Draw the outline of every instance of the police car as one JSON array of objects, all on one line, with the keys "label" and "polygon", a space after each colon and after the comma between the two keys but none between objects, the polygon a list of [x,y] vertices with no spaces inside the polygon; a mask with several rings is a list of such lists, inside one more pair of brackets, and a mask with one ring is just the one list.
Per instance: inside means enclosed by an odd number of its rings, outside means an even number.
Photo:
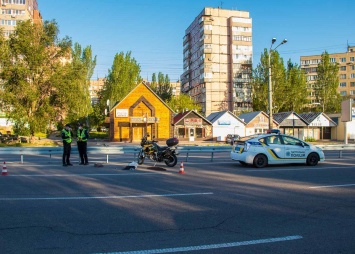
[{"label": "police car", "polygon": [[258,168],[261,168],[273,164],[302,163],[312,166],[317,165],[319,161],[324,162],[325,158],[323,151],[318,147],[307,143],[294,137],[282,134],[261,134],[259,135],[248,136],[240,139],[234,145],[230,155],[232,160],[238,161],[243,165],[251,164]]}]

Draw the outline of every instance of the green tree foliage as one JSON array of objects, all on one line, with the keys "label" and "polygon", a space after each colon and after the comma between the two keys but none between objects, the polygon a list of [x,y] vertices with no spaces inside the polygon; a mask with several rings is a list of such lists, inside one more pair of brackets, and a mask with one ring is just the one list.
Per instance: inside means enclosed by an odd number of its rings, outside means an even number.
[{"label": "green tree foliage", "polygon": [[175,96],[171,97],[171,99],[167,101],[167,103],[171,109],[173,109],[176,113],[181,112],[188,110],[195,110],[198,112],[202,111],[201,110],[201,106],[200,105],[195,103],[194,101],[189,95],[185,94],[180,94],[179,96]]},{"label": "green tree foliage", "polygon": [[164,74],[160,72],[158,74],[158,81],[156,81],[156,75],[157,74],[153,73],[152,78],[151,87],[154,92],[163,100],[166,102],[170,100],[172,97],[172,88],[170,82],[169,76],[166,73],[165,77]]},{"label": "green tree foliage", "polygon": [[[18,133],[30,132],[32,135],[36,132],[44,132],[51,122],[62,121],[66,116],[70,116],[69,119],[79,118],[81,114],[86,112],[81,110],[82,105],[87,105],[87,98],[88,92],[86,81],[92,67],[88,68],[76,55],[81,53],[77,44],[73,51],[71,51],[72,41],[67,37],[62,39],[58,38],[59,29],[56,22],[52,21],[45,21],[43,25],[37,24],[33,24],[29,21],[18,23],[15,31],[7,41],[0,40],[1,67],[0,72],[2,82],[2,88],[0,91],[0,105],[8,118],[14,122]],[[85,55],[81,60],[87,60]],[[95,64],[93,60],[91,63]]]},{"label": "green tree foliage", "polygon": [[[307,103],[307,87],[306,78],[300,67],[296,64],[292,64],[289,60],[287,64],[287,69],[285,68],[283,60],[277,51],[271,51],[271,57],[273,105],[273,112],[275,113],[279,112],[292,111],[302,112]],[[265,112],[269,112],[268,99],[269,71],[269,62],[268,64],[269,53],[267,49],[264,49],[264,53],[261,55],[260,62],[253,71],[252,92],[253,106],[253,110],[258,111],[260,110]]]},{"label": "green tree foliage", "polygon": [[318,108],[319,111],[323,111],[329,113],[341,112],[341,103],[342,99],[340,94],[337,92],[337,88],[339,85],[339,79],[338,74],[339,68],[338,63],[331,63],[329,55],[326,51],[321,56],[321,61],[318,65],[317,70],[317,77],[314,89],[315,93],[316,99],[319,103]]},{"label": "green tree foliage", "polygon": [[109,100],[110,104],[110,108],[117,102],[123,99],[142,79],[140,75],[140,66],[135,59],[131,56],[131,52],[127,52],[125,55],[122,51],[121,53],[115,55],[112,67],[110,69],[102,91],[100,93],[100,109],[102,113],[106,105],[106,101]]}]

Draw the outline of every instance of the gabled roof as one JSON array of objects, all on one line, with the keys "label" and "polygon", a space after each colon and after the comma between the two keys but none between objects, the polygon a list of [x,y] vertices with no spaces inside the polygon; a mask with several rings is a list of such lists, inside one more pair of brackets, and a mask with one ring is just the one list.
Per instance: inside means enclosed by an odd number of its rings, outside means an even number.
[{"label": "gabled roof", "polygon": [[283,112],[275,113],[274,112],[273,117],[279,124],[283,121],[288,117],[293,114],[298,117],[298,118],[306,123],[308,122],[306,121],[305,120],[301,115],[296,113],[297,112],[291,111],[287,111],[289,112]]},{"label": "gabled roof", "polygon": [[158,98],[170,111],[175,112],[157,95],[144,81],[140,83],[133,88],[121,101],[115,103],[115,104],[111,109],[111,111],[123,101],[141,85],[145,86],[148,90]]},{"label": "gabled roof", "polygon": [[335,124],[336,125],[338,125],[335,121],[330,118],[329,116],[322,112],[311,112],[307,113],[301,113],[300,116],[302,116],[303,119],[309,123],[307,124],[311,124],[318,116],[322,115],[331,122]]},{"label": "gabled roof", "polygon": [[310,123],[323,113],[319,112],[310,112],[308,113],[301,113],[300,116],[304,119],[309,123]]},{"label": "gabled roof", "polygon": [[230,111],[228,110],[224,110],[226,111],[215,112],[210,114],[207,118],[210,122],[214,123],[220,119],[223,115],[228,114],[229,114],[239,121],[245,124],[245,122],[241,119],[235,115]]},{"label": "gabled roof", "polygon": [[[260,114],[262,114],[267,117],[269,117],[269,115],[262,111],[253,111],[255,112],[244,113],[238,116],[239,118],[247,124],[250,122],[256,117]],[[278,123],[276,122],[273,118],[273,122],[274,122]]]},{"label": "gabled roof", "polygon": [[204,120],[208,123],[212,125],[212,123],[207,119],[195,111],[194,110],[190,110],[188,111],[187,111],[179,113],[174,117],[173,124],[175,124],[185,118],[188,114],[192,113],[195,114]]},{"label": "gabled roof", "polygon": [[293,111],[289,111],[287,112],[281,112],[273,114],[273,118],[279,125],[292,114],[296,116],[303,122],[307,125],[309,125],[309,123],[300,115]]}]

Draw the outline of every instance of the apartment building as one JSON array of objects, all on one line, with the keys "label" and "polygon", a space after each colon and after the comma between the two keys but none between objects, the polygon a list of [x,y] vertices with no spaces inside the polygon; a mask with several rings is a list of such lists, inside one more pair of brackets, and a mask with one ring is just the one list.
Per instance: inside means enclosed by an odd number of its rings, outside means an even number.
[{"label": "apartment building", "polygon": [[250,83],[252,71],[252,20],[249,15],[249,12],[236,10],[229,10],[218,8],[204,8],[185,31],[185,35],[183,39],[183,65],[184,71],[181,77],[181,92],[189,94],[195,101],[201,105],[203,114],[207,116],[212,113],[227,110],[232,112],[238,114],[244,111],[252,110],[251,89]]},{"label": "apartment building", "polygon": [[103,89],[106,78],[97,78],[97,80],[90,80],[89,91],[91,100],[91,104],[93,105],[97,103],[98,103],[99,99],[99,92]]},{"label": "apartment building", "polygon": [[37,0],[1,0],[0,22],[0,26],[3,30],[5,37],[9,37],[10,34],[14,31],[17,24],[20,21],[32,20],[35,23],[41,23],[42,19],[41,15],[38,9],[38,5]]},{"label": "apartment building", "polygon": [[[346,52],[342,53],[337,53],[329,54],[330,60],[331,62],[339,64],[339,85],[337,91],[343,96],[348,96],[351,98],[355,98],[355,46],[348,46]],[[309,85],[310,96],[311,102],[310,106],[320,104],[320,106],[322,102],[316,100],[314,89],[313,91],[313,86],[316,81],[317,77],[317,69],[318,65],[321,61],[321,55],[314,55],[310,56],[301,56],[300,59],[301,64],[301,68],[305,71]]]}]

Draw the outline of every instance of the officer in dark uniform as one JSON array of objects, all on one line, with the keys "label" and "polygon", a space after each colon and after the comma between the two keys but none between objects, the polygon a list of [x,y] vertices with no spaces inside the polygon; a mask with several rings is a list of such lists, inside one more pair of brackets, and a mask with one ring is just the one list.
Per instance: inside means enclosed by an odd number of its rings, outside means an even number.
[{"label": "officer in dark uniform", "polygon": [[74,166],[70,162],[71,144],[73,135],[72,134],[71,128],[69,124],[68,123],[62,131],[61,135],[63,142],[63,159],[62,157],[63,166]]},{"label": "officer in dark uniform", "polygon": [[79,123],[79,127],[77,133],[77,143],[80,159],[81,161],[79,165],[88,165],[87,146],[87,142],[89,137],[87,129],[83,127],[83,124]]}]

